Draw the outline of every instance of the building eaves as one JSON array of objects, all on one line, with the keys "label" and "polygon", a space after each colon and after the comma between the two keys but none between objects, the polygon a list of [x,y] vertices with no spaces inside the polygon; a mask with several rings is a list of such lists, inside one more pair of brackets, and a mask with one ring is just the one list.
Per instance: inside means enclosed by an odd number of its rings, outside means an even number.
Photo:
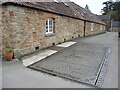
[{"label": "building eaves", "polygon": [[73,18],[87,21],[96,23],[105,25],[105,23],[101,21],[98,17],[89,11],[72,2],[67,2],[65,3],[69,6],[64,5],[64,3],[62,2],[57,3],[55,2],[5,2],[1,4],[5,5],[3,4],[8,4],[10,3],[19,5],[23,6],[37,9],[42,10],[44,11],[53,13],[69,17]]}]

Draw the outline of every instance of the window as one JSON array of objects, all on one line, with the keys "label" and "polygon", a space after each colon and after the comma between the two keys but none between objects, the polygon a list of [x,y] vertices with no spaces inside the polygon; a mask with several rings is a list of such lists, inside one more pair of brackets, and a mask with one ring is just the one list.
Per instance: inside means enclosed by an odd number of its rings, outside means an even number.
[{"label": "window", "polygon": [[104,25],[104,30],[105,32],[106,28]]},{"label": "window", "polygon": [[50,34],[53,33],[53,19],[51,18],[47,18],[46,21],[46,34]]},{"label": "window", "polygon": [[68,4],[63,0],[60,1],[63,2],[65,6],[68,6]]},{"label": "window", "polygon": [[103,27],[102,24],[100,29],[102,32]]},{"label": "window", "polygon": [[59,1],[58,0],[54,0],[54,2],[59,3]]},{"label": "window", "polygon": [[85,14],[81,13],[82,16],[85,16],[83,15]]},{"label": "window", "polygon": [[94,25],[94,23],[91,23],[91,31],[93,31]]}]

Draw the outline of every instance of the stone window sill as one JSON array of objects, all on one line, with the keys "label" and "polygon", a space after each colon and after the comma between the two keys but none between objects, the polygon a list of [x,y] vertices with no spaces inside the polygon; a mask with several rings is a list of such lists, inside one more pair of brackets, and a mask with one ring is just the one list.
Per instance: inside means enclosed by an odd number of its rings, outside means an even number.
[{"label": "stone window sill", "polygon": [[44,35],[47,37],[55,36],[55,33],[50,33],[48,34]]}]

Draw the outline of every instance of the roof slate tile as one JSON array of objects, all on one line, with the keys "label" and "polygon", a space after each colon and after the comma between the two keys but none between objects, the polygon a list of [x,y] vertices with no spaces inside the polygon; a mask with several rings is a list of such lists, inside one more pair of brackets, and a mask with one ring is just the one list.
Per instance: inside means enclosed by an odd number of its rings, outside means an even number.
[{"label": "roof slate tile", "polygon": [[[100,20],[98,16],[92,13],[88,10],[84,8],[82,8],[82,7],[78,5],[73,2],[69,2],[71,1],[67,2],[64,2],[69,6],[67,6],[62,2],[57,3],[55,2],[9,2],[15,4],[29,7],[38,9],[54,13],[58,14],[63,15],[74,18],[79,19],[85,20],[97,23],[104,24],[106,23],[102,22],[101,18]],[[3,2],[6,3],[10,3],[8,2]],[[43,0],[45,1],[47,0]]]}]

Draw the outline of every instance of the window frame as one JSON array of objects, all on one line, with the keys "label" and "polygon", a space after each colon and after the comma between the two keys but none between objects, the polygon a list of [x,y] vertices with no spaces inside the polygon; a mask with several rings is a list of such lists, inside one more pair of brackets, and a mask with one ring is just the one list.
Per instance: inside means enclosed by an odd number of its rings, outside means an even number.
[{"label": "window frame", "polygon": [[94,23],[91,23],[91,32],[95,31],[94,30]]},{"label": "window frame", "polygon": [[[46,18],[45,25],[46,23],[46,34],[50,34],[54,33],[54,19],[52,18]],[[50,24],[50,20],[52,20],[51,26]]]},{"label": "window frame", "polygon": [[101,25],[100,29],[102,32],[103,28],[103,25]]}]

